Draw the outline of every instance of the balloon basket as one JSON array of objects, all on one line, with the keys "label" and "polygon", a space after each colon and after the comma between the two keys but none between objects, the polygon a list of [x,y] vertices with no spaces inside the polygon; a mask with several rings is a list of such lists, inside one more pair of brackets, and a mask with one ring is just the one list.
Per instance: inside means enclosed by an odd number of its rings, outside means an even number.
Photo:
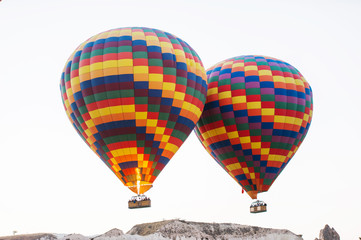
[{"label": "balloon basket", "polygon": [[133,196],[128,202],[128,207],[129,209],[144,208],[151,207],[151,199],[144,195],[136,195],[138,196]]},{"label": "balloon basket", "polygon": [[251,204],[250,209],[250,213],[257,213],[266,212],[267,210],[267,204],[265,202],[258,200],[257,200]]}]

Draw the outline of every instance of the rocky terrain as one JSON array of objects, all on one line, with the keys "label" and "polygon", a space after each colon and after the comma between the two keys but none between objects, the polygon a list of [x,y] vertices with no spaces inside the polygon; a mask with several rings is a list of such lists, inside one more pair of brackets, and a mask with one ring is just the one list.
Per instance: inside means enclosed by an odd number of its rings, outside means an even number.
[{"label": "rocky terrain", "polygon": [[[65,235],[42,233],[37,234],[17,235],[5,237],[0,237],[0,240],[303,240],[302,235],[298,235],[288,230],[282,229],[261,228],[261,227],[227,223],[210,223],[192,222],[180,220],[167,220],[158,222],[140,224],[135,226],[125,234],[120,229],[113,229],[103,234],[97,236],[89,237],[78,234],[73,234]],[[340,240],[339,236],[335,230],[327,225],[320,232],[319,237],[314,240]]]}]

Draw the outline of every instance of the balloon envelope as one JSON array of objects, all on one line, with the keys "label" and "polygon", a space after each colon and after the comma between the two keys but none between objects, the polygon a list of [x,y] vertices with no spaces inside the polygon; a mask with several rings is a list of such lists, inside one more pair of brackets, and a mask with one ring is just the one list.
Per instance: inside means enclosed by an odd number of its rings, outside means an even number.
[{"label": "balloon envelope", "polygon": [[67,61],[61,79],[60,88],[65,109],[70,121],[78,133],[87,144],[114,173],[122,183],[138,194],[146,192],[152,185],[155,179],[182,144],[193,129],[201,114],[205,103],[207,87],[205,70],[200,59],[197,54],[187,43],[171,34],[156,29],[138,28],[122,28],[106,31],[92,37],[78,47]]},{"label": "balloon envelope", "polygon": [[257,198],[257,193],[267,191],[278,176],[289,162],[300,146],[309,128],[313,109],[312,90],[299,71],[287,63],[273,58],[249,55],[251,56],[239,56],[220,62],[207,70],[208,88],[206,104],[202,115],[195,130],[204,147],[232,178],[234,178],[253,199]]}]

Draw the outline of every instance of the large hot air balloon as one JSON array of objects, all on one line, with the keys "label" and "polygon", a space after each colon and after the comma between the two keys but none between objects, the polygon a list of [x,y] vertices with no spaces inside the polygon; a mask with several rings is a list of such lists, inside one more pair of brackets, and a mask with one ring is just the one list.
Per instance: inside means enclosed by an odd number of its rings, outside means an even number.
[{"label": "large hot air balloon", "polygon": [[294,155],[307,134],[311,121],[313,108],[312,91],[310,86],[297,69],[285,62],[270,57],[249,55],[231,58],[218,63],[207,70],[208,88],[206,104],[202,115],[194,130],[205,148],[230,176],[239,183],[252,199],[257,199],[257,194],[268,190],[278,176],[286,166]]},{"label": "large hot air balloon", "polygon": [[193,129],[203,110],[207,92],[206,75],[202,62],[196,52],[184,41],[169,33],[154,29],[135,27],[130,27],[111,30],[95,35],[80,45],[69,58],[62,74],[60,86],[63,103],[67,114],[72,124],[78,133],[86,143],[115,174],[125,186],[137,194],[142,194],[149,190],[158,175],[180,147]]}]

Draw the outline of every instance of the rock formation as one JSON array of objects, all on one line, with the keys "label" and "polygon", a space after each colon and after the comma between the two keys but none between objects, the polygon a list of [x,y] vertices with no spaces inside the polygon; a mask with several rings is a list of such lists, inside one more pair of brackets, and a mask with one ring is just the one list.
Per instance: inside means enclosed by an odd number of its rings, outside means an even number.
[{"label": "rock formation", "polygon": [[113,229],[103,234],[93,238],[90,239],[93,240],[104,240],[113,239],[115,240],[121,236],[124,235],[123,231],[116,228]]},{"label": "rock formation", "polygon": [[[103,234],[97,236],[89,237],[78,234],[71,234],[67,235],[61,234],[47,234],[49,233],[19,235],[4,237],[0,237],[0,240],[303,240],[302,235],[297,235],[288,230],[282,229],[261,228],[261,227],[227,223],[211,223],[193,222],[176,219],[177,220],[167,220],[158,222],[139,224],[135,226],[125,234],[120,230],[115,228]],[[340,240],[340,237],[335,230],[327,225],[320,232],[319,237],[314,240]]]},{"label": "rock formation", "polygon": [[314,239],[317,240],[340,240],[340,236],[339,235],[334,228],[330,228],[329,225],[326,224],[324,228],[320,230],[319,238]]},{"label": "rock formation", "polygon": [[230,239],[235,240],[241,239],[246,240],[288,240],[300,240],[303,238],[287,230],[281,229],[274,229],[226,223],[207,223],[191,222],[179,220],[169,220],[165,221],[135,225],[126,235],[137,235],[144,236],[144,239],[152,239],[156,236],[163,239],[182,240],[224,240]]}]

